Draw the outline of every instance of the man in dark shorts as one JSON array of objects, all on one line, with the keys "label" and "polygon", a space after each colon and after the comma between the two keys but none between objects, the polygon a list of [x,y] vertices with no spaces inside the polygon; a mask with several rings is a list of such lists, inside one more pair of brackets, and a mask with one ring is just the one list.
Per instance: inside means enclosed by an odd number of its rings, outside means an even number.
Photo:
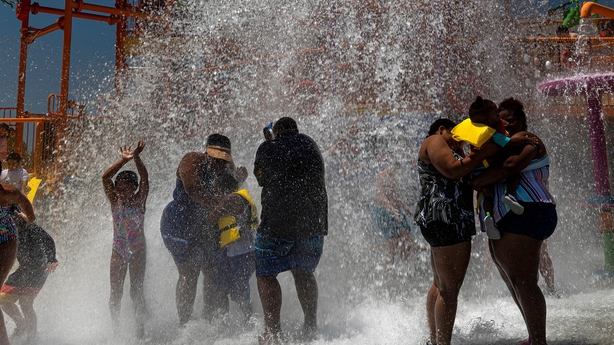
[{"label": "man in dark shorts", "polygon": [[265,128],[265,142],[261,144],[257,151],[254,166],[254,173],[262,189],[261,200],[261,222],[258,229],[255,245],[257,285],[262,304],[265,322],[265,331],[259,340],[260,344],[280,344],[280,315],[282,300],[281,288],[276,275],[285,271],[291,271],[294,278],[297,292],[305,317],[303,335],[308,340],[314,338],[317,327],[317,305],[318,291],[314,272],[319,262],[323,248],[323,240],[328,228],[328,205],[324,174],[324,163],[317,144],[310,137],[299,133],[296,122],[287,116],[278,120],[273,127],[274,138],[269,139],[268,128]]},{"label": "man in dark shorts", "polygon": [[216,226],[209,225],[206,221],[207,216],[217,204],[223,195],[215,195],[213,188],[215,181],[225,174],[232,174],[241,184],[247,176],[247,170],[243,167],[235,168],[231,155],[231,144],[229,138],[220,134],[212,134],[207,139],[205,152],[190,152],[183,157],[177,170],[176,187],[173,193],[173,199],[164,209],[161,221],[161,234],[165,245],[171,254],[178,270],[179,275],[176,291],[176,302],[180,325],[187,323],[191,317],[195,298],[198,278],[202,271],[204,277],[203,281],[204,317],[209,320],[214,317],[217,309],[221,308],[221,297],[216,294],[215,283],[219,250],[219,232]]}]

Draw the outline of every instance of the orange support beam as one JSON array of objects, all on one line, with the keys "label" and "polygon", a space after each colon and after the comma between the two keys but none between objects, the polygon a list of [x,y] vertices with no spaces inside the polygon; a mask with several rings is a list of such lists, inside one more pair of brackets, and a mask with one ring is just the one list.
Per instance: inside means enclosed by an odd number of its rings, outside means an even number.
[{"label": "orange support beam", "polygon": [[605,17],[614,18],[614,9],[605,6],[594,2],[587,2],[583,4],[581,9],[580,18],[589,18],[593,14],[597,14],[601,15]]}]

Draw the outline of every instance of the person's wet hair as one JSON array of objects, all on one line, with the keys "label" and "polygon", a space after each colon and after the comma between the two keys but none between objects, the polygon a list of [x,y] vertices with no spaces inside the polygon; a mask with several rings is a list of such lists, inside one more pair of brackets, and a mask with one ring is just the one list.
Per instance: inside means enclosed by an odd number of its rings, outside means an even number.
[{"label": "person's wet hair", "polygon": [[115,183],[116,185],[119,180],[124,180],[128,182],[134,186],[134,187],[138,187],[138,176],[135,172],[128,170],[124,170],[117,174],[116,178],[115,179]]},{"label": "person's wet hair", "polygon": [[283,117],[276,121],[273,127],[273,131],[279,136],[282,135],[294,135],[299,133],[299,131],[295,120],[289,117]]},{"label": "person's wet hair", "polygon": [[523,103],[516,99],[511,97],[502,101],[499,105],[499,111],[507,110],[511,112],[522,125],[522,130],[527,130],[526,115],[524,111],[524,107]]},{"label": "person's wet hair", "polygon": [[428,136],[435,134],[438,130],[440,126],[444,126],[444,128],[449,129],[453,129],[456,125],[456,123],[449,119],[443,118],[441,118],[436,120],[436,121],[432,123],[429,129]]},{"label": "person's wet hair", "polygon": [[11,160],[15,161],[19,163],[21,163],[22,159],[21,155],[17,154],[19,153],[11,153],[7,156],[6,160]]},{"label": "person's wet hair", "polygon": [[570,33],[569,32],[569,29],[565,26],[563,25],[561,25],[557,27],[556,32],[557,35],[566,34]]},{"label": "person's wet hair", "polygon": [[489,116],[489,112],[496,111],[497,106],[494,102],[490,100],[484,99],[480,96],[477,96],[475,101],[471,105],[469,109],[469,117],[472,122],[481,123],[485,123]]}]

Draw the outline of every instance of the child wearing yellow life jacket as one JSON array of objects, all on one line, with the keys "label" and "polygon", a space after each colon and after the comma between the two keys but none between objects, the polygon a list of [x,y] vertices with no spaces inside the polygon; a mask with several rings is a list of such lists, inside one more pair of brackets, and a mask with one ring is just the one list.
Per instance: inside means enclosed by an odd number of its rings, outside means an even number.
[{"label": "child wearing yellow life jacket", "polygon": [[[482,145],[491,140],[500,147],[511,148],[520,147],[527,144],[532,145],[536,144],[533,138],[525,137],[520,137],[510,138],[505,129],[505,123],[500,119],[498,106],[495,103],[478,96],[475,101],[471,104],[469,111],[469,118],[465,120],[451,130],[453,138],[457,141],[463,141],[470,144],[470,154],[480,149]],[[484,188],[482,191],[485,214],[483,218],[481,217],[489,239],[500,239],[500,233],[495,224],[492,216],[494,207],[493,202],[493,192],[492,188]],[[524,212],[524,207],[517,201],[515,197],[518,181],[517,177],[508,177],[507,182],[507,194],[503,197],[502,202],[508,206],[514,213],[521,214]],[[484,165],[474,169],[473,174],[475,176],[480,174],[484,169],[488,167],[492,159],[484,161]]]},{"label": "child wearing yellow life jacket", "polygon": [[225,196],[209,215],[207,221],[212,224],[217,224],[220,232],[220,247],[222,251],[218,265],[218,272],[216,285],[220,296],[224,296],[225,300],[222,304],[225,310],[228,310],[228,297],[237,304],[248,322],[252,313],[249,279],[255,271],[254,245],[256,231],[258,223],[258,215],[257,210],[249,194],[246,189],[239,189],[238,183],[234,177],[228,175],[221,178],[215,187],[217,193]]}]

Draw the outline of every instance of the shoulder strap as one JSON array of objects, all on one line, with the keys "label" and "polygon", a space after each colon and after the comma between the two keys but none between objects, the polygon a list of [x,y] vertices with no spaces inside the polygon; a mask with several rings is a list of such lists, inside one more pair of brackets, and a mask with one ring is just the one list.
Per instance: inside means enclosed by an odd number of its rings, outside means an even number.
[{"label": "shoulder strap", "polygon": [[250,220],[249,222],[252,229],[256,228],[258,224],[258,216],[256,207],[250,195],[246,189],[242,189],[234,193],[235,194],[239,195],[243,198],[249,203],[250,209]]}]

